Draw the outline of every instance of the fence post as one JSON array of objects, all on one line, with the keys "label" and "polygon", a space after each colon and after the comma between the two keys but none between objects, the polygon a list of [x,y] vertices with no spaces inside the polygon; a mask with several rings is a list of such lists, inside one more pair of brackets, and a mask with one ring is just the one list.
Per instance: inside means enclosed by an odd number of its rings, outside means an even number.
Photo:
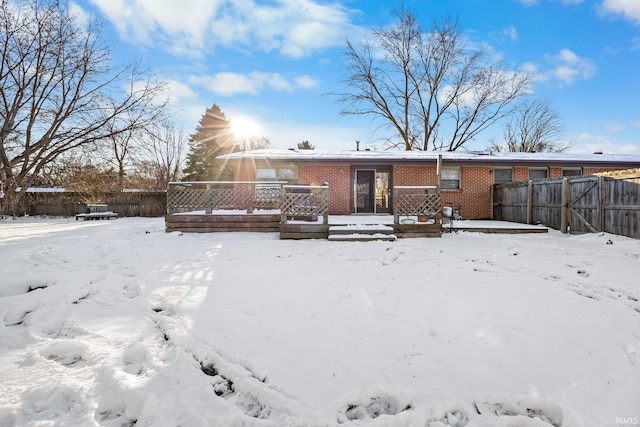
[{"label": "fence post", "polygon": [[599,227],[599,231],[603,232],[607,232],[606,228],[606,217],[605,213],[606,203],[606,191],[607,187],[605,179],[603,176],[598,176],[598,213]]},{"label": "fence post", "polygon": [[561,232],[566,234],[569,230],[569,215],[570,215],[568,206],[569,202],[569,182],[567,178],[563,178],[562,182],[561,215]]},{"label": "fence post", "polygon": [[490,210],[490,219],[493,220],[494,218],[494,211],[495,199],[494,201],[495,195],[494,190],[495,184],[494,184],[490,186],[490,206],[489,204]]},{"label": "fence post", "polygon": [[533,191],[533,184],[532,180],[528,180],[527,195],[527,224],[531,224],[532,222],[532,213]]}]

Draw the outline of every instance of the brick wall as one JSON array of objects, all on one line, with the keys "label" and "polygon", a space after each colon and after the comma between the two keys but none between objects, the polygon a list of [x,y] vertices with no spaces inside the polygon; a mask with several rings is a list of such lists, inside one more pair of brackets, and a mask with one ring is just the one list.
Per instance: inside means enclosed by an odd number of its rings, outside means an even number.
[{"label": "brick wall", "polygon": [[326,182],[329,184],[329,213],[333,215],[346,215],[350,214],[350,195],[351,191],[350,184],[350,167],[346,165],[298,165],[298,184],[320,185]]},{"label": "brick wall", "polygon": [[[445,206],[457,207],[464,218],[468,219],[489,218],[491,211],[490,188],[493,181],[493,175],[490,168],[482,167],[461,167],[461,190],[442,190],[441,195]],[[393,166],[393,185],[436,185],[437,180],[436,173],[436,166]]]},{"label": "brick wall", "polygon": [[[491,218],[491,187],[494,180],[492,167],[485,166],[480,167],[462,166],[461,171],[461,190],[442,190],[443,205],[457,207],[464,219],[478,219]],[[329,184],[330,192],[329,213],[333,215],[347,215],[351,213],[351,166],[343,164],[319,164],[311,165],[299,164],[298,169],[298,184],[321,185],[325,182]],[[426,166],[396,165],[392,167],[392,185],[436,185],[436,165]],[[248,181],[255,180],[255,164],[250,159],[235,163],[236,169],[235,180]],[[515,166],[513,170],[513,181],[529,180],[529,167]],[[615,170],[615,168],[586,168],[582,169],[584,175]],[[562,167],[549,167],[549,177],[556,178],[562,176]]]}]

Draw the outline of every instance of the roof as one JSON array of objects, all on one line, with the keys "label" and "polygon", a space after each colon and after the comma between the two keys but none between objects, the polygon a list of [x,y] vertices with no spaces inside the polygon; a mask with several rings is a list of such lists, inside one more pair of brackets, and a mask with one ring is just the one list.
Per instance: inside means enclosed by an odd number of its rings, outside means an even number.
[{"label": "roof", "polygon": [[257,160],[291,162],[332,162],[361,164],[368,163],[428,163],[435,162],[438,156],[442,154],[443,164],[478,165],[490,165],[494,166],[507,165],[538,165],[557,166],[586,165],[594,167],[615,165],[627,168],[640,167],[640,155],[600,154],[560,153],[485,152],[473,151],[438,152],[434,151],[377,151],[335,150],[264,149],[241,152],[219,156],[217,159],[225,161],[246,159]]}]

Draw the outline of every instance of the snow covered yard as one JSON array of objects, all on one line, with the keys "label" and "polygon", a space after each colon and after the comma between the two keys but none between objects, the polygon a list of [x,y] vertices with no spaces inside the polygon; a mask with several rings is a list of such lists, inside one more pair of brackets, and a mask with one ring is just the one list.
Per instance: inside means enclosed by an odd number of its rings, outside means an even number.
[{"label": "snow covered yard", "polygon": [[609,235],[566,236],[552,230],[547,234],[513,235],[450,233],[439,239],[407,239],[389,242],[280,241],[277,233],[165,234],[163,219],[128,218],[101,222],[77,222],[73,219],[20,218],[0,220],[0,426],[239,426],[615,426],[639,420],[640,409],[640,241]]}]

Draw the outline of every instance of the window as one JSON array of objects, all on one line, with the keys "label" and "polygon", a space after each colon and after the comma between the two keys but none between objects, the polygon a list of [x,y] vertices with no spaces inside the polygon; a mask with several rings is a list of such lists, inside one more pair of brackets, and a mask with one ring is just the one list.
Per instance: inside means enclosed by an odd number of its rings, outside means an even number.
[{"label": "window", "polygon": [[562,171],[562,175],[563,177],[570,176],[578,176],[582,175],[582,173],[581,168],[563,168]]},{"label": "window", "polygon": [[494,171],[494,183],[499,183],[512,182],[513,180],[513,169],[511,168],[495,168]]},{"label": "window", "polygon": [[457,190],[461,189],[461,169],[458,167],[446,167],[442,169],[441,176],[441,185],[442,189],[453,190]]},{"label": "window", "polygon": [[275,181],[276,179],[277,170],[275,169],[270,169],[260,168],[258,169],[257,170],[257,180],[260,181]]},{"label": "window", "polygon": [[281,168],[257,168],[256,179],[259,181],[285,181],[289,183],[295,183],[297,180],[297,169],[294,167],[285,167]]},{"label": "window", "polygon": [[293,182],[297,181],[297,169],[293,168],[282,168],[278,169],[278,180],[283,181]]},{"label": "window", "polygon": [[548,169],[544,168],[545,169],[537,169],[529,168],[529,178],[530,180],[543,179],[548,177]]}]

